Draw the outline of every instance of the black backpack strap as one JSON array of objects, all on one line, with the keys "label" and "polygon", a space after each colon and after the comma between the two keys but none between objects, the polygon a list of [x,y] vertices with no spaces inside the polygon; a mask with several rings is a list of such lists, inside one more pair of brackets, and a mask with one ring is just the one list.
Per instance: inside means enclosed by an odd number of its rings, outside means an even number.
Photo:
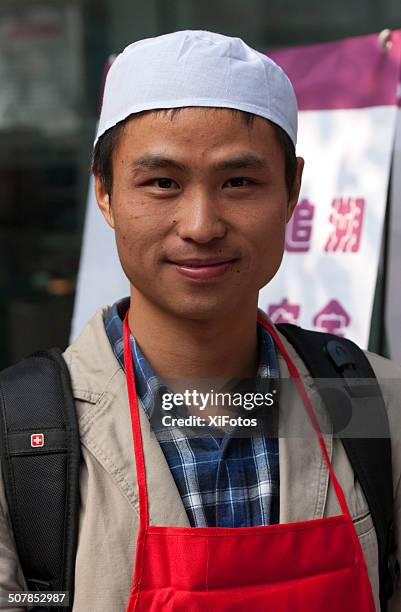
[{"label": "black backpack strap", "polygon": [[[383,437],[358,438],[342,437],[342,443],[369,505],[378,540],[379,556],[380,597],[382,611],[387,610],[387,601],[392,595],[395,581],[399,574],[399,565],[395,555],[395,540],[393,530],[393,489],[391,447],[391,441],[387,414],[382,394],[373,370],[363,351],[350,340],[330,334],[308,330],[289,324],[278,324],[277,328],[294,347],[315,379],[342,378],[344,382],[344,388],[350,397],[360,397],[375,398],[375,421],[379,424]],[[318,391],[321,395],[333,424],[334,431],[340,432],[348,418],[341,413],[346,409],[344,400],[340,405],[336,394],[318,387]],[[362,385],[360,379],[366,379]],[[352,408],[349,401],[347,407]]]},{"label": "black backpack strap", "polygon": [[32,610],[71,610],[73,602],[76,548],[78,535],[80,446],[79,433],[68,368],[59,349],[37,353],[0,373],[0,441],[1,463],[7,501],[17,549],[21,565],[29,590],[42,591],[69,591],[69,607],[47,607],[43,605],[34,606]]}]

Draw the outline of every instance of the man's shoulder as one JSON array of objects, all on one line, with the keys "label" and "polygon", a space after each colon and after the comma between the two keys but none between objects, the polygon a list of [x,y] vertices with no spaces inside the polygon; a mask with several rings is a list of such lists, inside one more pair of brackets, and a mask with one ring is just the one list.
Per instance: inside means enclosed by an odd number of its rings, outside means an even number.
[{"label": "man's shoulder", "polygon": [[393,444],[393,451],[397,457],[397,470],[401,476],[400,468],[401,464],[401,369],[401,365],[396,362],[369,351],[364,352],[375,374],[382,392],[389,420],[390,426],[391,436]]},{"label": "man's shoulder", "polygon": [[375,374],[378,379],[392,379],[397,378],[401,380],[401,364],[398,363],[390,359],[377,354],[367,350],[363,351],[369,362]]},{"label": "man's shoulder", "polygon": [[[398,440],[398,444],[401,443],[401,365],[394,361],[369,351],[364,352],[375,374],[382,392],[390,422],[391,431],[393,436]],[[398,451],[401,452],[401,447]]]},{"label": "man's shoulder", "polygon": [[79,335],[66,349],[63,354],[64,359],[69,369],[74,396],[78,399],[96,399],[104,390],[110,380],[121,368],[114,354],[104,326],[104,319],[110,311],[111,306],[103,306],[97,310],[93,317],[88,321]]}]

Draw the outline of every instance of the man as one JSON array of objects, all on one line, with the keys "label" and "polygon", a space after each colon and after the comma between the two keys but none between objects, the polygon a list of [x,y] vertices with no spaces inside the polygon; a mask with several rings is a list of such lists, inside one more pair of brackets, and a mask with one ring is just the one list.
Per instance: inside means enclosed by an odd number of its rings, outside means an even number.
[{"label": "man", "polygon": [[[121,265],[130,282],[130,299],[100,310],[64,354],[71,375],[82,447],[80,523],[75,575],[74,612],[122,610],[300,610],[379,609],[377,541],[370,510],[339,439],[288,435],[310,411],[324,415],[312,378],[297,353],[257,309],[259,290],[275,276],[283,255],[285,228],[297,203],[304,161],[295,155],[297,101],[288,78],[271,60],[236,39],[212,33],[185,31],[132,44],[115,60],[107,79],[94,156],[95,191],[100,210],[115,233]],[[153,419],[166,380],[169,391],[183,392],[189,381],[219,380],[219,386],[254,378],[274,395],[279,381],[293,377],[298,370],[304,390],[294,395],[283,385],[277,403],[254,411],[256,426],[248,425],[248,435],[235,436],[236,425],[210,429],[210,435],[191,435],[187,426],[157,426]],[[8,592],[25,586],[13,542],[4,491],[0,491],[0,587]],[[385,398],[392,430],[393,467],[397,541],[400,548],[401,490],[401,431],[395,427],[398,405],[395,397]],[[378,378],[400,378],[401,368],[376,355],[367,354]],[[266,415],[279,421],[281,434],[260,424]],[[392,612],[401,608],[399,588],[389,604]],[[198,417],[201,411],[192,405],[181,413]],[[212,417],[220,412],[210,401],[205,416]]]}]

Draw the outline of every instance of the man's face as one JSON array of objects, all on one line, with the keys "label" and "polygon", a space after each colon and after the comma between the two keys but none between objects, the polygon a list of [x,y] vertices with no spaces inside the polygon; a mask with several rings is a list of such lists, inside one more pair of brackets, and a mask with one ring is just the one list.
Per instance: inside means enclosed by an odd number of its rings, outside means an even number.
[{"label": "man's face", "polygon": [[256,116],[253,125],[247,126],[239,116],[226,109],[197,108],[183,108],[178,114],[150,112],[135,118],[126,124],[113,155],[113,188],[109,197],[99,177],[95,177],[95,186],[98,202],[107,221],[115,230],[118,251],[122,266],[135,291],[154,306],[183,318],[211,320],[256,304],[259,289],[271,280],[278,270],[283,254],[286,223],[290,218],[298,197],[303,162],[299,158],[296,185],[291,195],[286,189],[284,153],[271,124],[262,118]]}]

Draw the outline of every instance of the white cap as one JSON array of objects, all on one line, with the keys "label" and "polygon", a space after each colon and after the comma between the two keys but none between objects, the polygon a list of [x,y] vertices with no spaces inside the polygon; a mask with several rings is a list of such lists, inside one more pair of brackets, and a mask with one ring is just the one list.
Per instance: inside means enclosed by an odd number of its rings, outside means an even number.
[{"label": "white cap", "polygon": [[295,146],[297,133],[297,102],[291,82],[282,69],[267,56],[251,48],[241,39],[207,31],[197,31],[185,30],[139,41],[127,46],[112,64],[106,79],[101,112],[95,144],[100,136],[109,129],[132,114],[147,110],[175,108],[193,106],[231,108],[249,112],[267,119],[279,125],[288,134]]}]

